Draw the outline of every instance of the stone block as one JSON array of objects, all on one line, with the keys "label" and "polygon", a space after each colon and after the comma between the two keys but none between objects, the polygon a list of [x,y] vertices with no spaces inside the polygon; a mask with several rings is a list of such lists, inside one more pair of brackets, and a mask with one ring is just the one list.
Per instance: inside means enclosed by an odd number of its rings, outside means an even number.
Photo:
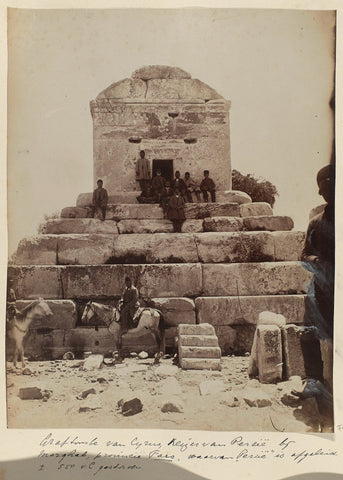
[{"label": "stone block", "polygon": [[279,327],[286,325],[286,321],[285,317],[281,314],[277,314],[273,312],[269,311],[264,311],[258,314],[257,326],[262,325],[275,325]]},{"label": "stone block", "polygon": [[43,398],[43,395],[41,389],[37,387],[25,387],[19,389],[19,398],[23,400],[38,400]]},{"label": "stone block", "polygon": [[193,234],[197,245],[199,261],[205,263],[232,263],[255,262],[268,262],[274,260],[274,241],[267,233],[261,232],[232,232],[228,233],[211,233]]},{"label": "stone block", "polygon": [[61,218],[87,218],[91,217],[91,208],[89,207],[66,207],[62,209],[61,214]]},{"label": "stone block", "polygon": [[281,332],[279,327],[275,325],[262,325],[257,327],[257,355],[258,375],[261,383],[273,383],[282,379],[282,365],[283,367],[281,336]]},{"label": "stone block", "polygon": [[305,295],[262,295],[260,296],[251,296],[239,297],[235,296],[229,297],[199,297],[195,299],[195,305],[198,323],[210,323],[213,325],[256,325],[258,317],[258,312],[269,311],[284,315],[286,319],[287,323],[302,324],[305,311]]},{"label": "stone block", "polygon": [[124,98],[139,98],[144,99],[146,90],[146,85],[144,81],[138,78],[128,78],[114,83],[104,90],[97,96],[97,100],[103,98],[113,99]]},{"label": "stone block", "polygon": [[18,265],[55,265],[57,257],[57,237],[53,235],[38,235],[38,236],[22,239],[19,243],[15,256],[15,263]]},{"label": "stone block", "polygon": [[107,263],[108,259],[112,257],[113,253],[114,242],[115,236],[109,235],[97,235],[93,234],[83,235],[78,235],[58,235],[58,264],[63,265],[95,265]]},{"label": "stone block", "polygon": [[203,228],[205,232],[235,232],[243,230],[243,219],[238,217],[227,217],[208,217],[203,220]]},{"label": "stone block", "polygon": [[137,220],[144,219],[163,219],[163,212],[159,205],[155,204],[122,204],[118,205],[108,204],[106,212],[106,220],[116,220],[133,219]]},{"label": "stone block", "polygon": [[305,238],[305,232],[300,232],[295,231],[293,232],[275,232],[270,235],[274,238],[275,252],[275,261],[299,261],[301,258],[301,254],[304,246]]},{"label": "stone block", "polygon": [[142,234],[120,235],[114,238],[113,251],[111,256],[106,263],[116,264],[123,263],[194,263],[198,261],[198,257],[194,238],[192,234],[186,234],[170,235],[163,233],[154,234]]},{"label": "stone block", "polygon": [[179,346],[182,347],[196,346],[201,347],[217,347],[218,345],[218,338],[214,335],[181,335],[179,339]]},{"label": "stone block", "polygon": [[221,361],[220,359],[216,359],[210,358],[212,359],[188,358],[183,358],[181,363],[180,361],[180,366],[182,369],[193,370],[213,370],[220,371],[221,369]]},{"label": "stone block", "polygon": [[232,217],[240,217],[240,205],[236,203],[186,203],[184,208],[186,219],[203,219],[209,217],[227,216]]},{"label": "stone block", "polygon": [[42,233],[47,234],[107,234],[114,235],[119,233],[117,223],[113,221],[102,221],[98,219],[90,218],[63,218],[46,221]]},{"label": "stone block", "polygon": [[273,215],[273,211],[271,205],[265,202],[253,202],[249,204],[244,204],[240,205],[240,215],[238,215],[242,217],[261,216],[268,216]]},{"label": "stone block", "polygon": [[256,407],[260,408],[272,405],[272,402],[270,396],[266,393],[260,390],[248,387],[243,390],[242,396],[245,402],[251,407]]},{"label": "stone block", "polygon": [[62,289],[60,280],[61,270],[64,267],[52,266],[26,266],[18,267],[10,266],[8,269],[8,274],[9,278],[14,280],[14,289],[18,299],[34,299],[40,297],[47,299],[56,299],[63,298]]},{"label": "stone block", "polygon": [[162,65],[152,65],[150,66],[144,66],[133,72],[132,78],[139,78],[145,81],[153,79],[159,79],[163,78],[167,79],[172,78],[191,78],[191,75],[183,70],[177,67],[173,67]]},{"label": "stone block", "polygon": [[[77,320],[77,314],[74,302],[70,300],[48,300],[47,303],[53,315],[50,317],[34,318],[30,325],[30,329],[50,328],[59,329],[69,329],[74,328]],[[16,304],[17,309],[21,311],[24,308],[31,303],[31,301],[25,300],[18,300]]]},{"label": "stone block", "polygon": [[219,347],[190,346],[183,346],[179,345],[179,357],[182,358],[221,358],[221,351]]},{"label": "stone block", "polygon": [[[95,355],[93,354],[86,358],[83,364],[82,368],[85,370],[101,369],[103,365],[104,356],[100,354]],[[91,393],[95,393],[95,389],[90,389],[92,390],[88,390],[86,396]],[[85,398],[87,397],[82,397]]]},{"label": "stone block", "polygon": [[303,355],[301,345],[301,332],[302,328],[298,326],[290,324],[281,328],[283,348],[284,368],[285,376],[287,380],[292,376],[299,376],[305,379],[306,373]]},{"label": "stone block", "polygon": [[154,300],[155,305],[162,313],[164,318],[165,326],[168,327],[173,327],[179,325],[180,323],[187,324],[196,324],[195,313],[195,308],[194,301],[190,299],[186,298],[156,298],[151,300]]},{"label": "stone block", "polygon": [[288,294],[307,293],[312,275],[297,262],[270,262],[266,263],[217,264],[205,264],[202,266],[203,272],[203,290],[202,294],[205,296],[232,296],[277,295]]},{"label": "stone block", "polygon": [[192,325],[180,324],[178,327],[178,332],[179,336],[184,335],[215,335],[215,330],[213,326],[209,324],[203,323],[205,324],[197,325]]},{"label": "stone block", "polygon": [[165,402],[161,408],[161,411],[164,413],[170,412],[173,413],[182,413],[184,410],[184,406],[181,400],[177,398],[174,399],[166,402]]},{"label": "stone block", "polygon": [[115,340],[106,327],[99,327],[98,329],[85,327],[78,327],[69,331],[64,342],[73,353],[79,353],[87,351],[91,351],[94,354],[99,354],[96,356],[107,354],[115,350]]},{"label": "stone block", "polygon": [[221,203],[222,202],[235,202],[239,204],[251,203],[252,201],[251,197],[246,193],[241,191],[235,190],[227,190],[223,191],[217,191],[216,194],[216,200]]},{"label": "stone block", "polygon": [[195,297],[201,293],[202,285],[202,274],[200,264],[168,264],[127,265],[73,266],[64,266],[61,276],[65,298],[92,298],[96,299],[110,297],[121,296],[123,289],[123,283],[126,276],[131,277],[134,284],[138,289],[142,297],[174,297],[185,296]]},{"label": "stone block", "polygon": [[287,231],[292,229],[294,225],[293,221],[290,217],[286,216],[252,216],[243,218],[243,224],[245,229],[251,231],[265,231],[263,230],[272,231]]},{"label": "stone block", "polygon": [[146,94],[146,99],[150,100],[171,99],[200,99],[209,100],[222,98],[215,90],[199,80],[190,78],[182,78],[164,79],[155,78],[148,81],[148,88]]},{"label": "stone block", "polygon": [[[108,204],[138,204],[137,197],[141,192],[138,191],[128,191],[124,192],[118,192],[115,194],[108,194]],[[76,203],[76,207],[81,207],[90,206],[92,203],[92,195],[91,191],[90,193],[82,193],[78,195]]]},{"label": "stone block", "polygon": [[[142,220],[128,219],[126,220],[121,220],[118,224],[119,233],[124,234],[138,234],[161,233],[173,233],[173,225],[171,221],[166,219],[150,219]],[[197,233],[203,231],[203,220],[195,219],[191,219],[185,221],[182,226],[182,233]],[[106,221],[101,223],[107,223]]]}]

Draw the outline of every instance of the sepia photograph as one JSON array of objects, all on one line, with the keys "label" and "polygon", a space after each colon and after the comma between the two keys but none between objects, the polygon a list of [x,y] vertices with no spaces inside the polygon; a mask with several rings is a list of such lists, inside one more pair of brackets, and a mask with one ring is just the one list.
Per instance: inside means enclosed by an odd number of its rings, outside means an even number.
[{"label": "sepia photograph", "polygon": [[160,9],[8,9],[8,143],[7,147],[8,261],[6,312],[6,365],[7,423],[8,429],[84,428],[321,433],[334,433],[333,344],[334,328],[335,218],[335,105],[336,11],[328,10],[190,8]]}]

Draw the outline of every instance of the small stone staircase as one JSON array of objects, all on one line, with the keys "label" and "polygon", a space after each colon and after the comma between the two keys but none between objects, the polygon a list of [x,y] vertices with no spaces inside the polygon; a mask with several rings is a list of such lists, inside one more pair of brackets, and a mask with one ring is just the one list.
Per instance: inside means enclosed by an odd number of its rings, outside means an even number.
[{"label": "small stone staircase", "polygon": [[182,369],[195,370],[203,369],[214,370],[221,370],[221,350],[219,346],[218,339],[213,326],[207,323],[195,325],[181,324],[178,327],[178,337],[177,341],[178,345],[178,350],[179,364]]}]

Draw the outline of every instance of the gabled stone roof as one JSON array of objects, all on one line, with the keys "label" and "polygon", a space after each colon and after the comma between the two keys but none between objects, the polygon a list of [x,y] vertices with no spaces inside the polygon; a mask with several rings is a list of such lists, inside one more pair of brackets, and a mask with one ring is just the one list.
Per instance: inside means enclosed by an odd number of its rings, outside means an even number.
[{"label": "gabled stone roof", "polygon": [[200,80],[191,78],[191,75],[180,68],[161,65],[145,66],[133,72],[132,77],[114,83],[100,93],[96,99],[98,100],[106,98],[119,99],[136,99],[149,101],[163,99],[190,100],[197,99],[207,101],[217,99],[224,99],[215,90]]}]

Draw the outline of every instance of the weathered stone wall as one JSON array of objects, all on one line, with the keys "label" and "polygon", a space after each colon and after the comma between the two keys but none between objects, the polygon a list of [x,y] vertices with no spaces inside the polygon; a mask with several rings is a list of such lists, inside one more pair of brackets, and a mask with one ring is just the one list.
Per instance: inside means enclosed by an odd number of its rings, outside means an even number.
[{"label": "weathered stone wall", "polygon": [[155,159],[164,159],[173,160],[173,170],[180,170],[183,177],[184,171],[190,171],[192,176],[200,181],[203,177],[203,169],[209,169],[219,191],[231,188],[230,136],[229,123],[229,114],[230,102],[226,101],[211,88],[199,80],[193,79],[184,71],[184,77],[175,77],[174,68],[166,67],[168,74],[159,67],[149,67],[153,78],[146,79],[145,73],[140,70],[134,73],[132,78],[115,83],[99,94],[95,101],[91,101],[91,111],[93,119],[94,165],[94,182],[101,177],[109,193],[134,191],[140,188],[135,179],[135,166],[141,150],[145,150],[146,156],[151,163]]}]

